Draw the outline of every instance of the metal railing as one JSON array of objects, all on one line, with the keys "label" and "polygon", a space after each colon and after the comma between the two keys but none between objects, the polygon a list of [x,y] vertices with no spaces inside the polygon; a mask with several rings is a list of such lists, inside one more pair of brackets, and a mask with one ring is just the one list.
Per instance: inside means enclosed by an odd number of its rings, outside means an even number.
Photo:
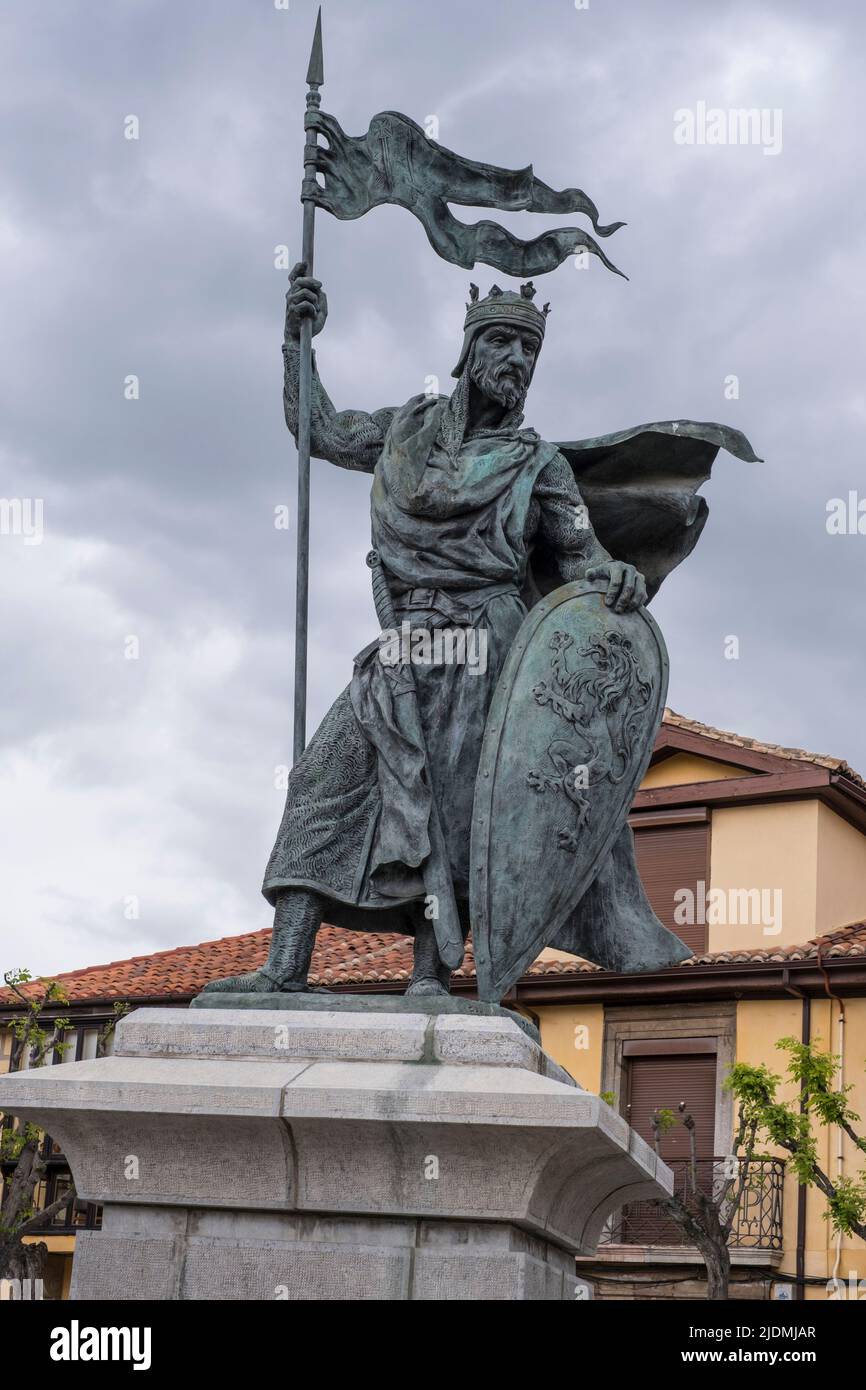
[{"label": "metal railing", "polygon": [[[79,1230],[100,1228],[102,1207],[95,1203],[75,1200],[53,1217],[31,1228],[29,1235],[73,1234]],[[47,1172],[34,1193],[36,1212],[47,1208],[64,1195],[73,1182],[66,1160],[54,1157],[49,1160]],[[0,1172],[0,1201],[3,1195],[3,1183],[11,1179],[15,1164],[5,1163]]]},{"label": "metal railing", "polygon": [[[745,1183],[731,1229],[728,1248],[780,1251],[782,1247],[782,1206],[784,1161],[776,1158],[754,1158],[749,1162]],[[599,1241],[599,1248],[614,1245],[644,1246],[671,1245],[683,1246],[688,1243],[681,1230],[657,1201],[630,1203],[608,1220]],[[716,1157],[696,1160],[696,1176],[698,1188],[709,1195],[719,1195],[728,1180],[730,1158]],[[691,1190],[691,1164],[689,1159],[676,1159],[667,1162],[674,1174],[674,1195],[686,1200]],[[737,1159],[740,1172],[746,1160]]]}]

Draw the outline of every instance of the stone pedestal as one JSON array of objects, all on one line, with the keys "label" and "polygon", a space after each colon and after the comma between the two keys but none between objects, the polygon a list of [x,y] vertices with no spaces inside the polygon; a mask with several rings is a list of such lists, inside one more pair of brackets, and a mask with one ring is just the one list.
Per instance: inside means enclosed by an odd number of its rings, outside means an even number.
[{"label": "stone pedestal", "polygon": [[77,1235],[71,1296],[80,1299],[570,1299],[576,1297],[574,1254],[592,1254],[606,1216],[625,1202],[667,1195],[671,1172],[605,1102],[579,1088],[506,1011],[423,1010],[417,1000],[365,1011],[336,996],[297,1008],[283,995],[281,1010],[250,1008],[140,1009],[119,1023],[113,1056],[0,1077],[0,1108],[38,1123],[63,1146],[81,1198],[103,1204],[103,1230]]}]

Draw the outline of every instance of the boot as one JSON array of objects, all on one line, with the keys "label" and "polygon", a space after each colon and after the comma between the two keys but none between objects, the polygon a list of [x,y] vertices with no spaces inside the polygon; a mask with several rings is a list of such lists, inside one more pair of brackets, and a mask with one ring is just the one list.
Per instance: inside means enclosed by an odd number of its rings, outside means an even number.
[{"label": "boot", "polygon": [[432,922],[420,916],[415,932],[414,941],[414,960],[411,981],[405,992],[406,996],[449,996],[451,970],[441,962]]},{"label": "boot", "polygon": [[307,977],[316,937],[324,912],[324,899],[306,889],[290,888],[281,891],[277,898],[270,952],[266,965],[254,972],[211,982],[205,986],[204,992],[257,993],[298,992],[307,990]]}]

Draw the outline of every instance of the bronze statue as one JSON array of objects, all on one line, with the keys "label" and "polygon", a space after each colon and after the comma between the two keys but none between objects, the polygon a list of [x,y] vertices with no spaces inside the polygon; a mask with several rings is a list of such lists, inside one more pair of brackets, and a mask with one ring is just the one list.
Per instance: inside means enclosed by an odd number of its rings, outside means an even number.
[{"label": "bronze statue", "polygon": [[[578,188],[554,191],[529,168],[510,170],[468,160],[428,138],[418,124],[397,112],[378,113],[365,136],[351,137],[319,107],[323,70],[320,15],[309,68],[303,179],[304,258],[290,275],[284,343],[286,421],[299,447],[299,488],[294,759],[283,818],[262,888],[276,910],[270,956],[261,971],[209,984],[212,994],[259,994],[303,992],[321,919],[346,928],[412,933],[415,944],[410,996],[446,995],[471,924],[481,997],[496,1002],[544,944],[554,944],[619,972],[660,968],[689,954],[653,914],[639,881],[626,817],[663,712],[668,667],[663,638],[643,607],[665,577],[694,547],[707,517],[706,501],[696,494],[721,446],[749,461],[756,458],[744,435],[720,425],[673,420],[574,443],[550,444],[524,424],[524,404],[545,338],[549,305],[537,308],[531,279],[514,291],[471,287],[453,394],[416,396],[399,408],[335,411],[314,367],[311,343],[327,319],[327,299],[311,269],[315,208],[349,221],[386,202],[412,210],[440,257],[468,268],[481,260],[517,278],[548,273],[579,249],[616,271],[592,236],[576,228],[554,228],[527,242],[488,219],[469,226],[452,215],[447,203],[588,216],[598,236],[608,237],[624,224],[601,225],[595,204]],[[309,465],[310,453],[343,468],[372,473],[370,562],[381,635],[356,657],[353,677],[305,750]]]},{"label": "bronze statue", "polygon": [[[319,459],[372,474],[371,533],[400,625],[408,619],[412,631],[461,630],[486,634],[486,669],[458,661],[411,662],[427,748],[406,738],[379,640],[358,654],[351,684],[338,698],[290,776],[285,812],[262,889],[276,911],[269,962],[255,974],[212,983],[207,989],[237,993],[304,990],[316,932],[324,914],[337,926],[413,933],[416,959],[408,994],[446,994],[450,967],[441,960],[423,867],[431,852],[429,829],[432,805],[440,818],[456,905],[464,935],[470,925],[470,850],[475,786],[487,716],[504,662],[532,603],[555,586],[582,579],[602,585],[605,605],[614,615],[638,610],[648,599],[646,578],[627,557],[613,557],[593,527],[592,516],[613,514],[612,532],[647,559],[651,587],[691,549],[704,520],[695,488],[706,475],[720,440],[748,458],[749,446],[735,430],[677,422],[565,447],[547,443],[523,423],[523,406],[544,342],[548,315],[535,306],[531,284],[516,293],[494,289],[482,300],[472,288],[452,397],[417,395],[400,408],[336,411],[315,372],[312,407],[312,451]],[[639,887],[629,830],[616,826],[617,838],[583,898],[583,926],[558,931],[559,944],[579,941],[589,957],[617,968],[645,969],[683,959],[689,952],[655,919]],[[320,334],[328,307],[321,285],[299,264],[292,273],[286,313],[284,402],[287,424],[298,431],[299,334],[305,317]],[[658,698],[642,732],[640,754],[647,757],[661,712]],[[584,497],[574,475],[585,459],[590,482]],[[530,779],[525,794],[526,810],[538,792]],[[611,948],[617,921],[626,941]],[[499,827],[506,841],[515,827]]]}]

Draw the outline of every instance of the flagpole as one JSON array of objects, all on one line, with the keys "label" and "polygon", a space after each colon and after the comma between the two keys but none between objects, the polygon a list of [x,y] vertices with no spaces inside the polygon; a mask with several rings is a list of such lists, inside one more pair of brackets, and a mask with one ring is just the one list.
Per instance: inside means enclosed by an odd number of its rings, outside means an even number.
[{"label": "flagpole", "polygon": [[[312,316],[306,315],[301,320],[300,331],[297,530],[293,760],[296,764],[304,750],[306,741],[307,651],[309,589],[309,536],[312,381]],[[317,169],[316,160],[317,136],[315,130],[307,129],[304,153],[304,176],[302,185],[303,223],[302,258],[307,276],[314,275],[315,194]],[[321,101],[319,90],[324,81],[321,12],[320,6],[306,80],[308,85],[306,108],[308,112],[319,109]]]}]

